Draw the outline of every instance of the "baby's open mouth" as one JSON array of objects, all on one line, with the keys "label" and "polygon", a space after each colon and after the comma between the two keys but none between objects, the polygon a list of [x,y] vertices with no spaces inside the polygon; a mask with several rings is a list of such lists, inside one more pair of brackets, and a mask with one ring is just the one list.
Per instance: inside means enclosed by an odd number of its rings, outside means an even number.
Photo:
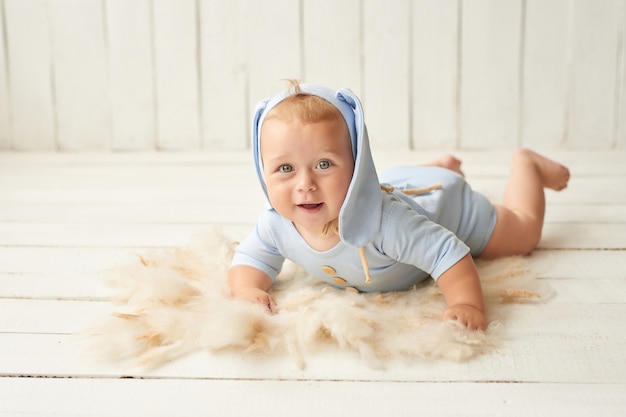
[{"label": "baby's open mouth", "polygon": [[316,203],[312,204],[300,204],[297,206],[308,210],[315,209],[322,206],[321,205],[324,203]]}]

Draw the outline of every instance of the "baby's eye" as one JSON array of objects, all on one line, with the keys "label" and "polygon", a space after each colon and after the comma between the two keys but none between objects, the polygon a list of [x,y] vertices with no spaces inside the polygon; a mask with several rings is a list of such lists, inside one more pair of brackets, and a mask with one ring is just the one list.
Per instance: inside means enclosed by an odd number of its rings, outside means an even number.
[{"label": "baby's eye", "polygon": [[280,172],[287,173],[289,173],[293,171],[293,167],[292,166],[288,164],[283,164],[285,165],[282,165],[278,168]]},{"label": "baby's eye", "polygon": [[333,164],[329,161],[327,160],[323,160],[318,163],[317,168],[324,170],[330,168],[330,166]]}]

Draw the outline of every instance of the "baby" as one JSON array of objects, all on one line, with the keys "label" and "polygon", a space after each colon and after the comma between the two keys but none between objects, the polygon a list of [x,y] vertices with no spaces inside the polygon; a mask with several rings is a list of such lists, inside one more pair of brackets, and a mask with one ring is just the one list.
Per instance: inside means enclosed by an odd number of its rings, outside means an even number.
[{"label": "baby", "polygon": [[430,276],[436,281],[444,296],[447,306],[442,315],[442,320],[458,320],[470,329],[486,330],[484,298],[473,257],[489,258],[528,253],[538,245],[543,224],[545,207],[544,188],[560,190],[566,187],[570,176],[567,168],[530,150],[522,149],[515,151],[502,205],[493,205],[482,195],[473,191],[465,181],[458,160],[448,155],[426,166],[392,168],[378,176],[371,155],[362,107],[357,97],[349,89],[334,91],[327,88],[293,81],[288,90],[257,105],[253,125],[253,154],[257,174],[271,207],[262,213],[253,232],[237,247],[228,276],[232,296],[264,305],[274,314],[278,311],[277,305],[268,293],[286,258],[303,267],[310,275],[336,287],[361,292],[406,290]]}]

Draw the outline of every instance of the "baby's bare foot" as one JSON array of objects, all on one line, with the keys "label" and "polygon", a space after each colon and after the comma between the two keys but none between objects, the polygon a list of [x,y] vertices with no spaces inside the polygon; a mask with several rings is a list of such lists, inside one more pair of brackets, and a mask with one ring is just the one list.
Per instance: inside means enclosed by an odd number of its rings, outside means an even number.
[{"label": "baby's bare foot", "polygon": [[514,158],[522,158],[532,163],[536,167],[542,178],[544,187],[558,191],[566,188],[570,177],[570,173],[568,168],[561,164],[545,157],[529,149],[521,148],[514,153]]},{"label": "baby's bare foot", "polygon": [[448,169],[457,173],[462,176],[465,176],[461,168],[462,161],[452,155],[448,154],[441,157],[435,160],[434,160],[424,166],[432,166],[444,168]]}]

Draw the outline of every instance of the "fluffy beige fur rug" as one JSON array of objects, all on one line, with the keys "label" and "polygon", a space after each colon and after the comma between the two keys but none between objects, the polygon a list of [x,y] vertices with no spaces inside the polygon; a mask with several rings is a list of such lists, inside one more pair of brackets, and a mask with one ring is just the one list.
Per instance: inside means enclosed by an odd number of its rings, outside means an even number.
[{"label": "fluffy beige fur rug", "polygon": [[143,365],[157,365],[197,350],[218,351],[230,350],[267,355],[288,353],[299,367],[303,367],[307,357],[320,349],[338,349],[355,351],[372,365],[381,365],[386,359],[401,358],[441,359],[463,361],[497,346],[501,325],[505,325],[510,303],[542,302],[550,292],[528,270],[524,259],[518,257],[478,263],[488,310],[489,327],[487,332],[469,331],[457,323],[442,323],[439,318],[446,304],[435,283],[429,282],[405,292],[357,294],[332,288],[312,279],[292,264],[287,263],[272,292],[281,312],[271,316],[263,307],[232,299],[227,288],[226,276],[234,245],[218,233],[211,232],[195,240],[189,246],[138,255],[135,262],[118,267],[109,274],[108,281],[116,291],[116,311],[95,329],[91,329],[92,341],[100,353],[115,361],[130,360]]}]

